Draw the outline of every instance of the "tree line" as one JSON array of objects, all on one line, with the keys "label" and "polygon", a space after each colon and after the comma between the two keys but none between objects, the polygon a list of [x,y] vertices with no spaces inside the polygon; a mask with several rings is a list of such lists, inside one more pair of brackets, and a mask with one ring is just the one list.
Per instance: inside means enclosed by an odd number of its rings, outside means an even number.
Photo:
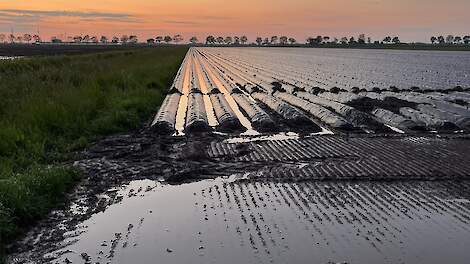
[{"label": "tree line", "polygon": [[447,35],[447,37],[445,37],[441,35],[442,36],[432,36],[430,39],[431,43],[434,44],[462,44],[462,43],[466,44],[470,44],[470,35],[468,35],[461,37],[462,36]]},{"label": "tree line", "polygon": [[[280,36],[262,37],[258,36],[250,44],[248,37],[244,35],[240,36],[216,36],[210,35],[205,38],[203,43],[195,36],[188,39],[188,43],[192,44],[219,45],[246,45],[248,44],[261,46],[284,45],[308,45],[313,46],[327,44],[355,45],[368,44],[400,44],[402,40],[397,36],[386,36],[381,41],[375,40],[373,41],[371,37],[368,37],[364,34],[360,34],[357,38],[353,36],[351,37],[343,37],[339,38],[319,35],[315,37],[308,37],[304,43],[299,43],[295,38],[284,35]],[[64,42],[68,43],[121,44],[135,44],[140,42],[136,35],[130,35],[114,36],[110,38],[103,36],[99,37],[90,35],[76,35],[74,36],[69,36],[64,39],[54,36],[49,40],[53,43],[60,43]],[[15,36],[14,34],[0,34],[0,43],[42,43],[42,38],[37,34],[24,34]],[[429,41],[433,44],[470,44],[470,35],[462,36],[447,35],[446,37],[442,36],[432,36]],[[168,35],[160,35],[146,40],[147,44],[173,43],[178,44],[183,43],[184,39],[182,35],[178,34],[172,36]]]}]

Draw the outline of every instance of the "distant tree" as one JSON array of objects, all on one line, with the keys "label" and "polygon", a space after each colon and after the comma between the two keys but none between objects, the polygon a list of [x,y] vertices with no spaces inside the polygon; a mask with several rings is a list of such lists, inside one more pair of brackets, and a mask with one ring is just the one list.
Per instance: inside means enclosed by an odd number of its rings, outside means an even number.
[{"label": "distant tree", "polygon": [[450,44],[454,43],[454,36],[452,35],[448,35],[446,38],[446,43]]},{"label": "distant tree", "polygon": [[454,42],[458,44],[460,44],[462,40],[462,37],[458,36],[457,35],[454,39]]},{"label": "distant tree", "polygon": [[240,38],[241,44],[245,45],[246,44],[248,40],[247,36],[244,35]]},{"label": "distant tree", "polygon": [[261,46],[263,41],[262,37],[257,37],[256,39],[256,43],[260,46]]},{"label": "distant tree", "polygon": [[206,44],[215,44],[216,40],[214,36],[210,35],[206,37]]},{"label": "distant tree", "polygon": [[358,43],[360,44],[364,44],[366,43],[366,39],[365,34],[360,34],[358,38]]},{"label": "distant tree", "polygon": [[279,39],[281,45],[286,45],[288,42],[288,37],[286,36],[281,36]]},{"label": "distant tree", "polygon": [[197,37],[194,36],[190,38],[189,42],[192,44],[196,44],[198,41]]},{"label": "distant tree", "polygon": [[23,41],[23,36],[17,36],[16,38],[18,43],[22,43]]},{"label": "distant tree", "polygon": [[233,40],[231,36],[227,36],[224,41],[225,44],[227,45],[231,45],[233,42]]},{"label": "distant tree", "polygon": [[174,39],[170,36],[168,35],[164,37],[163,40],[164,42],[168,44],[169,43]]},{"label": "distant tree", "polygon": [[103,35],[102,37],[101,35],[100,41],[103,45],[104,44],[108,43],[108,38],[107,37]]},{"label": "distant tree", "polygon": [[433,36],[430,38],[431,43],[434,44],[437,42],[437,37]]},{"label": "distant tree", "polygon": [[173,37],[173,41],[177,44],[182,41],[183,41],[183,37],[179,34],[178,34]]},{"label": "distant tree", "polygon": [[216,38],[216,42],[220,45],[224,44],[224,38],[220,36]]},{"label": "distant tree", "polygon": [[82,36],[77,36],[79,35],[73,37],[73,41],[76,43],[81,43],[82,41]]},{"label": "distant tree", "polygon": [[291,45],[295,44],[297,42],[295,38],[291,37],[288,39],[288,40]]},{"label": "distant tree", "polygon": [[234,36],[233,40],[234,38],[234,44],[236,45],[240,45],[240,37],[236,36]]},{"label": "distant tree", "polygon": [[388,36],[384,38],[383,41],[385,43],[391,43],[392,39],[390,36]]},{"label": "distant tree", "polygon": [[82,43],[83,42],[87,43],[90,42],[90,36],[89,35],[85,35],[82,39]]},{"label": "distant tree", "polygon": [[470,36],[466,35],[468,36],[464,36],[463,38],[463,42],[466,44],[469,44],[470,42]]},{"label": "distant tree", "polygon": [[4,43],[6,39],[6,35],[4,34],[0,34],[0,42],[3,43]]},{"label": "distant tree", "polygon": [[322,42],[328,43],[330,39],[330,37],[328,36],[324,36],[322,40]]},{"label": "distant tree", "polygon": [[324,38],[322,36],[318,36],[314,38],[312,37],[307,38],[307,44],[310,45],[317,45],[322,43]]},{"label": "distant tree", "polygon": [[54,36],[52,37],[51,38],[51,42],[54,43],[62,43],[62,40],[59,38]]},{"label": "distant tree", "polygon": [[334,37],[332,41],[335,45],[336,44],[339,42],[338,38]]},{"label": "distant tree", "polygon": [[277,44],[278,38],[278,36],[272,36],[271,39],[271,44]]},{"label": "distant tree", "polygon": [[439,36],[438,39],[439,44],[444,44],[445,42],[445,38],[443,36]]},{"label": "distant tree", "polygon": [[394,44],[399,44],[401,42],[398,36],[397,36],[393,38],[392,41]]},{"label": "distant tree", "polygon": [[356,44],[357,42],[354,37],[351,37],[349,40],[349,44]]},{"label": "distant tree", "polygon": [[90,41],[93,43],[97,44],[99,42],[97,36],[94,36],[90,38]]},{"label": "distant tree", "polygon": [[119,38],[117,36],[113,36],[112,41],[112,43],[116,44],[119,43]]},{"label": "distant tree", "polygon": [[265,37],[263,43],[263,45],[267,45],[271,44],[270,39],[267,37]]},{"label": "distant tree", "polygon": [[32,36],[29,34],[24,34],[23,36],[23,40],[27,42],[28,43],[30,43],[32,39]]},{"label": "distant tree", "polygon": [[372,41],[371,37],[367,37],[367,43],[370,44],[372,43]]},{"label": "distant tree", "polygon": [[438,36],[437,39],[437,43],[441,44],[445,43],[445,38],[442,36]]},{"label": "distant tree", "polygon": [[154,44],[155,44],[155,39],[151,38],[147,39],[147,44],[151,45]]},{"label": "distant tree", "polygon": [[138,37],[136,35],[132,35],[130,36],[129,37],[129,43],[134,44],[138,43]]},{"label": "distant tree", "polygon": [[16,38],[13,34],[9,34],[8,39],[10,43],[14,43],[16,39]]},{"label": "distant tree", "polygon": [[340,41],[342,45],[343,44],[344,45],[348,43],[348,38],[346,37],[342,37]]}]

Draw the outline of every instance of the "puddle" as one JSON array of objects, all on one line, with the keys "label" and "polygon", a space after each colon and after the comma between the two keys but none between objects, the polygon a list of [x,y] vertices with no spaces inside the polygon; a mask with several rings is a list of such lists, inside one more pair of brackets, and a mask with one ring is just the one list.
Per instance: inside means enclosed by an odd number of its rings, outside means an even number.
[{"label": "puddle", "polygon": [[75,238],[76,242],[51,255],[62,255],[53,263],[64,263],[65,259],[77,263],[83,263],[85,258],[91,263],[156,263],[215,263],[389,263],[466,263],[470,255],[468,248],[470,233],[470,209],[468,205],[468,193],[455,191],[470,189],[470,183],[420,182],[399,183],[359,182],[306,182],[298,183],[244,182],[236,181],[245,176],[238,176],[173,186],[147,180],[134,182],[119,191],[122,201],[109,207],[105,212],[96,214],[80,225],[82,232]]},{"label": "puddle", "polygon": [[[282,132],[280,133],[269,135],[261,135],[257,134],[253,135],[247,134],[243,134],[242,133],[240,137],[235,137],[227,139],[222,142],[227,143],[243,143],[261,141],[269,141],[284,140],[299,139],[300,137],[298,133],[292,132]],[[329,135],[335,134],[329,130],[322,128],[322,132],[312,133],[307,136]]]}]

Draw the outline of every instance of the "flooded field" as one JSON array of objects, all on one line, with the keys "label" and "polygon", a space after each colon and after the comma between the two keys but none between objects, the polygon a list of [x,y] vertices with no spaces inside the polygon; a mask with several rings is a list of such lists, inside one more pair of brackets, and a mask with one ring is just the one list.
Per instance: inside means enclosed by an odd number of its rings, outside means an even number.
[{"label": "flooded field", "polygon": [[238,182],[233,179],[216,179],[174,186],[148,180],[132,182],[124,188],[109,190],[107,197],[112,203],[105,212],[96,214],[65,234],[66,239],[45,257],[56,258],[51,263],[153,263],[157,260],[162,263],[437,263],[467,263],[470,231],[470,186],[468,182],[311,182],[286,183],[266,182]]},{"label": "flooded field", "polygon": [[111,136],[96,143],[74,165],[88,175],[71,196],[67,207],[54,212],[22,240],[12,246],[10,263],[358,263],[467,263],[469,258],[470,226],[470,103],[469,53],[400,51],[251,48],[190,48],[168,94],[150,126],[134,133]]}]

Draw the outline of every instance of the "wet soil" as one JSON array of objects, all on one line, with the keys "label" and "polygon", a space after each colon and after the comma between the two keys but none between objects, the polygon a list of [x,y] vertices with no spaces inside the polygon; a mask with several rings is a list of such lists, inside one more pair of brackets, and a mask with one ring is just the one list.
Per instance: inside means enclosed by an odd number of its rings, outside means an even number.
[{"label": "wet soil", "polygon": [[328,263],[363,263],[371,260],[375,263],[440,263],[445,260],[463,264],[469,255],[465,248],[470,234],[470,137],[463,135],[408,136],[404,135],[325,135],[286,137],[247,137],[238,139],[215,134],[192,137],[158,137],[147,128],[135,133],[111,136],[97,143],[72,165],[83,170],[86,177],[69,197],[68,207],[53,212],[22,240],[10,246],[11,256],[10,263],[152,263],[156,258],[165,263]]}]

